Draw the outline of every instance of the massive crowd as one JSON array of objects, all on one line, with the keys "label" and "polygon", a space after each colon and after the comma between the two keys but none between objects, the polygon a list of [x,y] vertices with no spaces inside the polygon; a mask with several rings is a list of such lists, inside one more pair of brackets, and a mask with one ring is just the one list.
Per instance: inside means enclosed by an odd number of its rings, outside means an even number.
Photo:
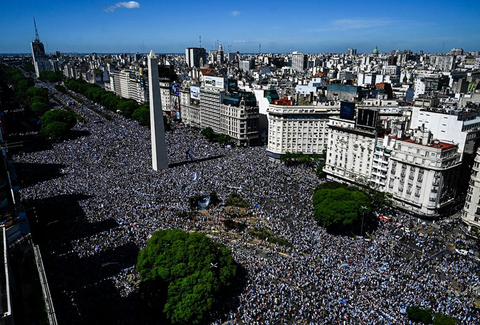
[{"label": "massive crowd", "polygon": [[[205,231],[231,249],[234,259],[247,270],[246,283],[231,307],[211,314],[212,324],[409,324],[405,309],[411,305],[418,305],[456,317],[463,324],[479,324],[480,312],[474,308],[471,289],[479,283],[479,268],[474,260],[447,252],[428,259],[444,247],[431,236],[420,237],[413,226],[408,235],[399,239],[394,234],[399,225],[383,222],[369,233],[370,241],[358,236],[331,235],[317,225],[312,216],[311,196],[319,181],[312,169],[299,166],[287,166],[269,160],[264,147],[230,148],[206,141],[197,130],[177,124],[165,134],[170,168],[160,171],[151,170],[150,130],[115,114],[109,121],[79,104],[74,109],[86,119],[74,128],[86,132],[73,139],[54,144],[50,149],[27,151],[14,157],[14,162],[28,164],[57,164],[60,175],[29,184],[20,190],[22,201],[40,205],[54,202],[68,207],[67,220],[61,222],[62,228],[51,237],[43,251],[59,323],[82,324],[99,301],[110,300],[120,303],[118,322],[128,324],[143,323],[142,315],[135,313],[135,303],[127,299],[137,292],[138,275],[135,271],[136,254],[155,230],[174,228]],[[276,236],[287,239],[293,247],[273,245],[266,241],[254,241],[247,231],[231,230],[236,236],[227,236],[221,231],[224,212],[220,206],[193,218],[180,217],[180,213],[190,211],[188,197],[215,192],[224,201],[232,191],[238,191],[250,204],[249,214],[255,216],[256,226],[271,229]],[[409,219],[398,216],[397,220],[405,229]],[[191,150],[197,161],[192,163],[184,154]],[[441,226],[434,236],[442,238]]]}]

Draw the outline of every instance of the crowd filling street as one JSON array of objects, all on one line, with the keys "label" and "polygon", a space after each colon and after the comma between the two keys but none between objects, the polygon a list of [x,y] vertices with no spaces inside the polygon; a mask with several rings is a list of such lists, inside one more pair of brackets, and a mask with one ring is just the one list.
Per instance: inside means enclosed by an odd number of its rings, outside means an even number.
[{"label": "crowd filling street", "polygon": [[[129,298],[137,292],[139,277],[135,270],[136,256],[154,230],[179,228],[188,231],[201,231],[229,247],[234,258],[246,271],[244,285],[227,308],[218,309],[210,315],[210,323],[218,324],[410,324],[406,312],[408,306],[417,305],[455,317],[463,324],[480,324],[480,312],[474,305],[475,289],[479,283],[479,265],[472,257],[457,254],[446,246],[449,236],[455,241],[448,230],[460,220],[438,222],[430,226],[434,232],[403,213],[390,210],[391,222],[381,220],[377,228],[365,229],[366,236],[329,234],[313,220],[312,193],[320,181],[310,166],[289,166],[269,160],[264,147],[226,147],[203,138],[198,130],[175,123],[165,136],[170,168],[160,171],[151,170],[150,130],[113,112],[110,121],[78,103],[72,108],[85,119],[75,126],[78,136],[41,150],[28,150],[13,157],[15,163],[22,163],[24,170],[31,164],[59,167],[57,175],[30,182],[20,189],[21,200],[40,207],[50,202],[66,206],[67,216],[50,226],[56,225],[55,232],[48,231],[48,241],[41,247],[58,320],[63,324],[83,324],[102,299],[119,303],[117,323],[132,324],[143,323],[142,318]],[[243,221],[247,226],[270,229],[276,237],[285,239],[294,245],[288,247],[253,238],[246,230],[225,228],[223,220],[229,218],[223,206],[210,207],[209,212],[186,217],[184,213],[191,211],[188,197],[215,192],[223,202],[235,190],[251,205],[244,213],[250,217]],[[192,151],[196,161],[191,161],[184,153]]]}]

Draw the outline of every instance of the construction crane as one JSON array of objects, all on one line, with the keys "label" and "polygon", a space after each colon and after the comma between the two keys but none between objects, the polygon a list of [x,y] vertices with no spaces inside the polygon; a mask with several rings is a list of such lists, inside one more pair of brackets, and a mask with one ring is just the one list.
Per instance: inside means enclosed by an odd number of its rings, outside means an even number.
[{"label": "construction crane", "polygon": [[39,38],[38,32],[36,24],[35,17],[33,17],[35,30],[35,37],[36,35],[35,41],[40,41]]}]

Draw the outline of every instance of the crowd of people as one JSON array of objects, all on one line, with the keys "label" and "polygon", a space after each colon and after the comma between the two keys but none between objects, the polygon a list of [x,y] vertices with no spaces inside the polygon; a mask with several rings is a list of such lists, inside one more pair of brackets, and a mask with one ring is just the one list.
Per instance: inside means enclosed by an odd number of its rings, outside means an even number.
[{"label": "crowd of people", "polygon": [[[150,130],[115,113],[109,121],[80,103],[73,108],[85,118],[74,129],[81,132],[79,137],[53,144],[49,149],[25,152],[14,157],[15,162],[25,164],[57,164],[60,175],[29,184],[20,190],[21,200],[40,206],[52,202],[66,206],[67,214],[60,228],[42,249],[59,323],[82,324],[101,299],[119,302],[117,322],[126,324],[143,323],[131,298],[138,290],[138,275],[135,270],[136,255],[155,230],[173,228],[204,231],[230,249],[234,258],[247,272],[244,286],[229,308],[218,309],[209,316],[213,324],[409,324],[406,307],[416,305],[455,317],[463,324],[479,324],[480,312],[474,308],[472,288],[479,284],[479,266],[474,260],[449,252],[437,254],[442,247],[435,239],[426,237],[416,245],[410,245],[419,238],[416,227],[411,227],[409,235],[398,238],[394,234],[400,223],[405,229],[408,218],[397,217],[397,223],[380,222],[379,227],[370,231],[368,242],[364,237],[329,234],[313,220],[312,194],[319,181],[311,167],[289,166],[269,160],[264,147],[226,147],[203,138],[198,130],[175,123],[165,136],[170,168],[154,172],[151,167]],[[251,205],[246,213],[255,217],[255,227],[270,229],[276,237],[287,239],[293,246],[273,245],[267,240],[256,240],[245,230],[231,228],[227,236],[222,220],[228,218],[222,206],[211,207],[209,214],[198,214],[194,217],[184,217],[184,213],[191,211],[189,197],[215,192],[223,202],[233,190],[237,192]],[[194,160],[184,155],[192,151]],[[441,227],[435,236],[443,237]]]}]

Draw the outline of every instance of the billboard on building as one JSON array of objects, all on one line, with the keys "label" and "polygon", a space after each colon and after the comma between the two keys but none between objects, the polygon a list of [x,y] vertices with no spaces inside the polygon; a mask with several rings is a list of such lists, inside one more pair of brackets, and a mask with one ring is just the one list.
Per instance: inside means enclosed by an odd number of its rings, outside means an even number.
[{"label": "billboard on building", "polygon": [[200,87],[196,86],[190,86],[190,93],[191,99],[201,100],[200,99]]},{"label": "billboard on building", "polygon": [[357,126],[359,126],[371,128],[375,128],[377,123],[378,117],[378,111],[376,110],[361,108],[360,107],[357,111]]},{"label": "billboard on building", "polygon": [[224,78],[220,77],[205,76],[204,79],[205,87],[215,88],[224,89],[225,87]]},{"label": "billboard on building", "polygon": [[171,94],[175,96],[179,96],[181,84],[177,83],[173,83],[175,84],[172,84],[171,89]]},{"label": "billboard on building", "polygon": [[342,100],[340,107],[340,118],[348,119],[353,120],[354,118],[355,107],[355,103],[347,102],[343,102]]},{"label": "billboard on building", "polygon": [[236,79],[228,78],[228,82],[227,91],[230,93],[238,92],[238,80]]}]

